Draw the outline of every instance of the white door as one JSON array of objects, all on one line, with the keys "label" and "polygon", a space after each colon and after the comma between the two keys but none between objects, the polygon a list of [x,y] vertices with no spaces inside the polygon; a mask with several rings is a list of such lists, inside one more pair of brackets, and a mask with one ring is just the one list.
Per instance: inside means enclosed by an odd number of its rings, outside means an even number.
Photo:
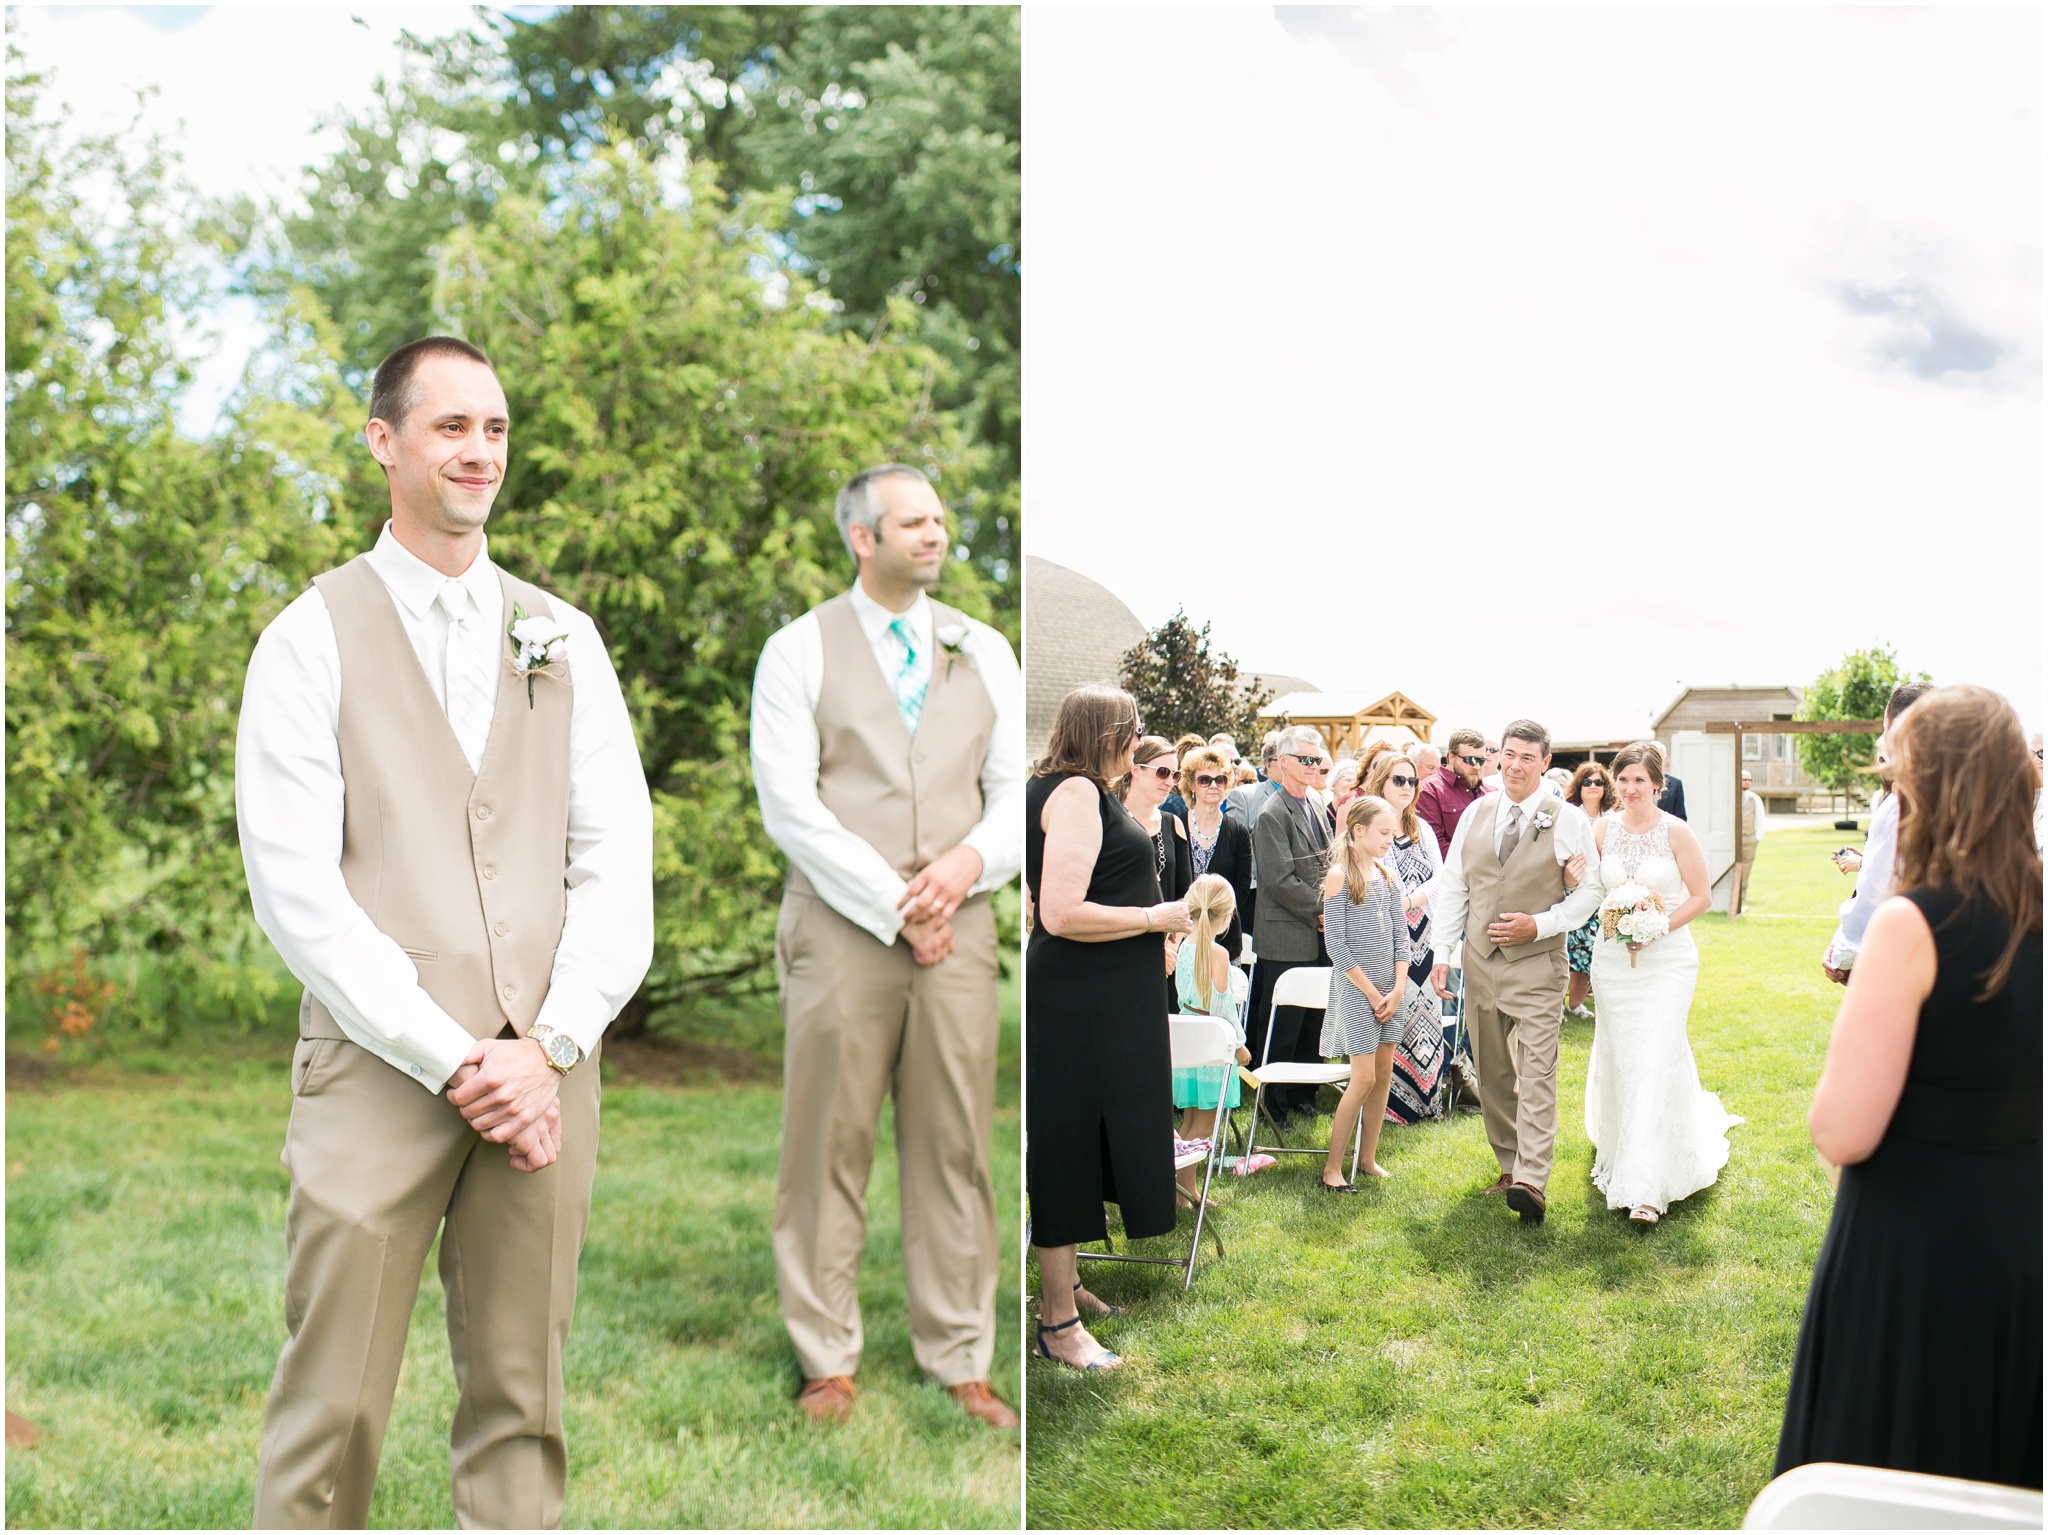
[{"label": "white door", "polygon": [[1726,912],[1730,878],[1736,850],[1736,815],[1733,801],[1736,781],[1735,737],[1680,730],[1673,734],[1669,756],[1670,769],[1683,781],[1688,824],[1704,848],[1713,901],[1711,909]]}]

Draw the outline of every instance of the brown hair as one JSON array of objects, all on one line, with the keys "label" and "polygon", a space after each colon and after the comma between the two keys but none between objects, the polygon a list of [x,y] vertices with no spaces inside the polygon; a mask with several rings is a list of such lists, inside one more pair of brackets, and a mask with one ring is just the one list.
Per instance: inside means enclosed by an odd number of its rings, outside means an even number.
[{"label": "brown hair", "polygon": [[2025,937],[2043,927],[2042,863],[2034,841],[2032,819],[2037,783],[2032,756],[2018,718],[2003,698],[1986,688],[1962,685],[1935,689],[1904,710],[1893,727],[1895,786],[1900,798],[1900,824],[1894,889],[1902,892],[1934,885],[1956,890],[1968,900],[1983,900],[2004,913],[2010,923],[2006,944],[1996,964],[1984,974],[1983,1002],[2002,992]]},{"label": "brown hair", "polygon": [[1550,752],[1550,737],[1546,728],[1532,720],[1524,718],[1512,721],[1505,727],[1500,738],[1502,744],[1511,739],[1517,739],[1537,745],[1540,752],[1547,756]]},{"label": "brown hair", "polygon": [[1485,739],[1481,733],[1469,727],[1462,727],[1452,732],[1443,753],[1447,757],[1457,754],[1463,746],[1484,750]]},{"label": "brown hair", "polygon": [[1227,880],[1217,874],[1204,874],[1196,878],[1189,887],[1186,900],[1194,926],[1188,942],[1194,946],[1196,991],[1203,1010],[1209,1011],[1213,998],[1213,948],[1228,927],[1234,912],[1234,891]]},{"label": "brown hair", "polygon": [[1046,753],[1033,767],[1034,776],[1045,777],[1069,774],[1084,776],[1106,793],[1111,792],[1107,769],[1138,734],[1138,709],[1130,693],[1109,684],[1090,684],[1071,691],[1061,701],[1049,735]]},{"label": "brown hair", "polygon": [[429,336],[401,345],[380,362],[375,371],[368,406],[368,419],[381,419],[395,429],[418,403],[418,390],[412,386],[419,363],[431,356],[438,355],[459,356],[496,370],[487,355],[471,343],[454,336]]},{"label": "brown hair", "polygon": [[1172,750],[1177,759],[1185,755],[1190,749],[1203,747],[1209,744],[1207,739],[1199,734],[1190,732],[1182,734],[1173,744]]},{"label": "brown hair", "polygon": [[1192,751],[1183,758],[1178,783],[1183,798],[1192,807],[1195,801],[1196,788],[1195,777],[1202,768],[1211,767],[1222,771],[1226,778],[1226,791],[1230,786],[1231,768],[1220,749],[1204,745]]},{"label": "brown hair", "polygon": [[[1133,768],[1156,762],[1163,757],[1171,758],[1174,754],[1173,745],[1162,737],[1147,735],[1139,740],[1133,750]],[[1130,790],[1134,774],[1125,774],[1112,787],[1113,794],[1121,801]]]},{"label": "brown hair", "polygon": [[1590,781],[1599,780],[1603,787],[1601,808],[1603,812],[1619,808],[1613,773],[1606,767],[1590,758],[1573,772],[1565,791],[1566,802],[1584,811],[1581,797],[1584,786]]},{"label": "brown hair", "polygon": [[1613,791],[1618,799],[1618,780],[1623,770],[1630,765],[1642,765],[1661,795],[1665,784],[1663,761],[1663,750],[1660,743],[1653,741],[1644,741],[1631,744],[1616,755],[1609,766],[1614,785]]},{"label": "brown hair", "polygon": [[1421,825],[1415,807],[1419,799],[1421,773],[1419,768],[1410,757],[1390,749],[1375,762],[1370,778],[1363,780],[1364,795],[1385,799],[1384,791],[1395,766],[1405,762],[1419,781],[1409,803],[1399,814],[1399,834],[1412,842],[1419,842]]},{"label": "brown hair", "polygon": [[1332,866],[1342,867],[1347,895],[1354,905],[1364,902],[1373,873],[1386,880],[1398,895],[1400,889],[1399,882],[1382,862],[1374,859],[1371,871],[1361,868],[1353,853],[1352,832],[1359,827],[1369,826],[1380,814],[1392,814],[1392,807],[1383,799],[1370,795],[1363,795],[1349,803],[1343,815],[1339,834],[1333,841],[1330,858]]}]

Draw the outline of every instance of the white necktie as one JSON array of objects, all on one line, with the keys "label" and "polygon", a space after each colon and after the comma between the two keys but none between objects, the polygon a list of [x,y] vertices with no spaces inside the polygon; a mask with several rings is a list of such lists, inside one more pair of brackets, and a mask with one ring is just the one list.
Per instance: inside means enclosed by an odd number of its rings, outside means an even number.
[{"label": "white necktie", "polygon": [[444,695],[446,714],[464,755],[474,771],[479,771],[491,720],[490,677],[482,662],[482,648],[479,642],[481,619],[465,587],[452,579],[445,583],[437,599],[449,621],[445,656]]}]

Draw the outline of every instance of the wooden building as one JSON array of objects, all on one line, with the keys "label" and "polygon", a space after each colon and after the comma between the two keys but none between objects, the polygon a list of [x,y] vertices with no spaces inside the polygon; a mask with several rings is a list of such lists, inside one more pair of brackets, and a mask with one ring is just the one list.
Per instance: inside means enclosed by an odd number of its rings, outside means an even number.
[{"label": "wooden building", "polygon": [[1144,639],[1146,631],[1134,613],[1109,590],[1075,571],[1029,554],[1025,561],[1026,599],[1026,745],[1030,761],[1041,757],[1061,700],[1074,689],[1092,683],[1120,684],[1120,658]]},{"label": "wooden building", "polygon": [[[1685,688],[1653,721],[1652,734],[1668,746],[1675,731],[1700,729],[1709,724],[1736,721],[1794,720],[1803,696],[1798,687],[1729,685],[1717,687],[1699,686]],[[1743,742],[1743,767],[1751,773],[1753,789],[1761,796],[1770,814],[1787,814],[1828,807],[1833,797],[1828,789],[1807,776],[1798,758],[1796,734],[1745,735]]]}]

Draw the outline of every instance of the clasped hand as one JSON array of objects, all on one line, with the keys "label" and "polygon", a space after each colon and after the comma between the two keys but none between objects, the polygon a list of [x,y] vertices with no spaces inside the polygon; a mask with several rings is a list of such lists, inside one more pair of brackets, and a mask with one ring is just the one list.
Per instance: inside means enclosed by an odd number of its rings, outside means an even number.
[{"label": "clasped hand", "polygon": [[1537,936],[1537,926],[1535,917],[1522,913],[1502,913],[1487,928],[1488,939],[1500,947],[1513,947],[1533,942]]},{"label": "clasped hand", "polygon": [[487,1141],[509,1145],[511,1166],[518,1171],[536,1171],[558,1159],[560,1116],[558,1097],[561,1076],[548,1062],[539,1042],[530,1038],[479,1040],[449,1080],[448,1097],[469,1124]]}]

